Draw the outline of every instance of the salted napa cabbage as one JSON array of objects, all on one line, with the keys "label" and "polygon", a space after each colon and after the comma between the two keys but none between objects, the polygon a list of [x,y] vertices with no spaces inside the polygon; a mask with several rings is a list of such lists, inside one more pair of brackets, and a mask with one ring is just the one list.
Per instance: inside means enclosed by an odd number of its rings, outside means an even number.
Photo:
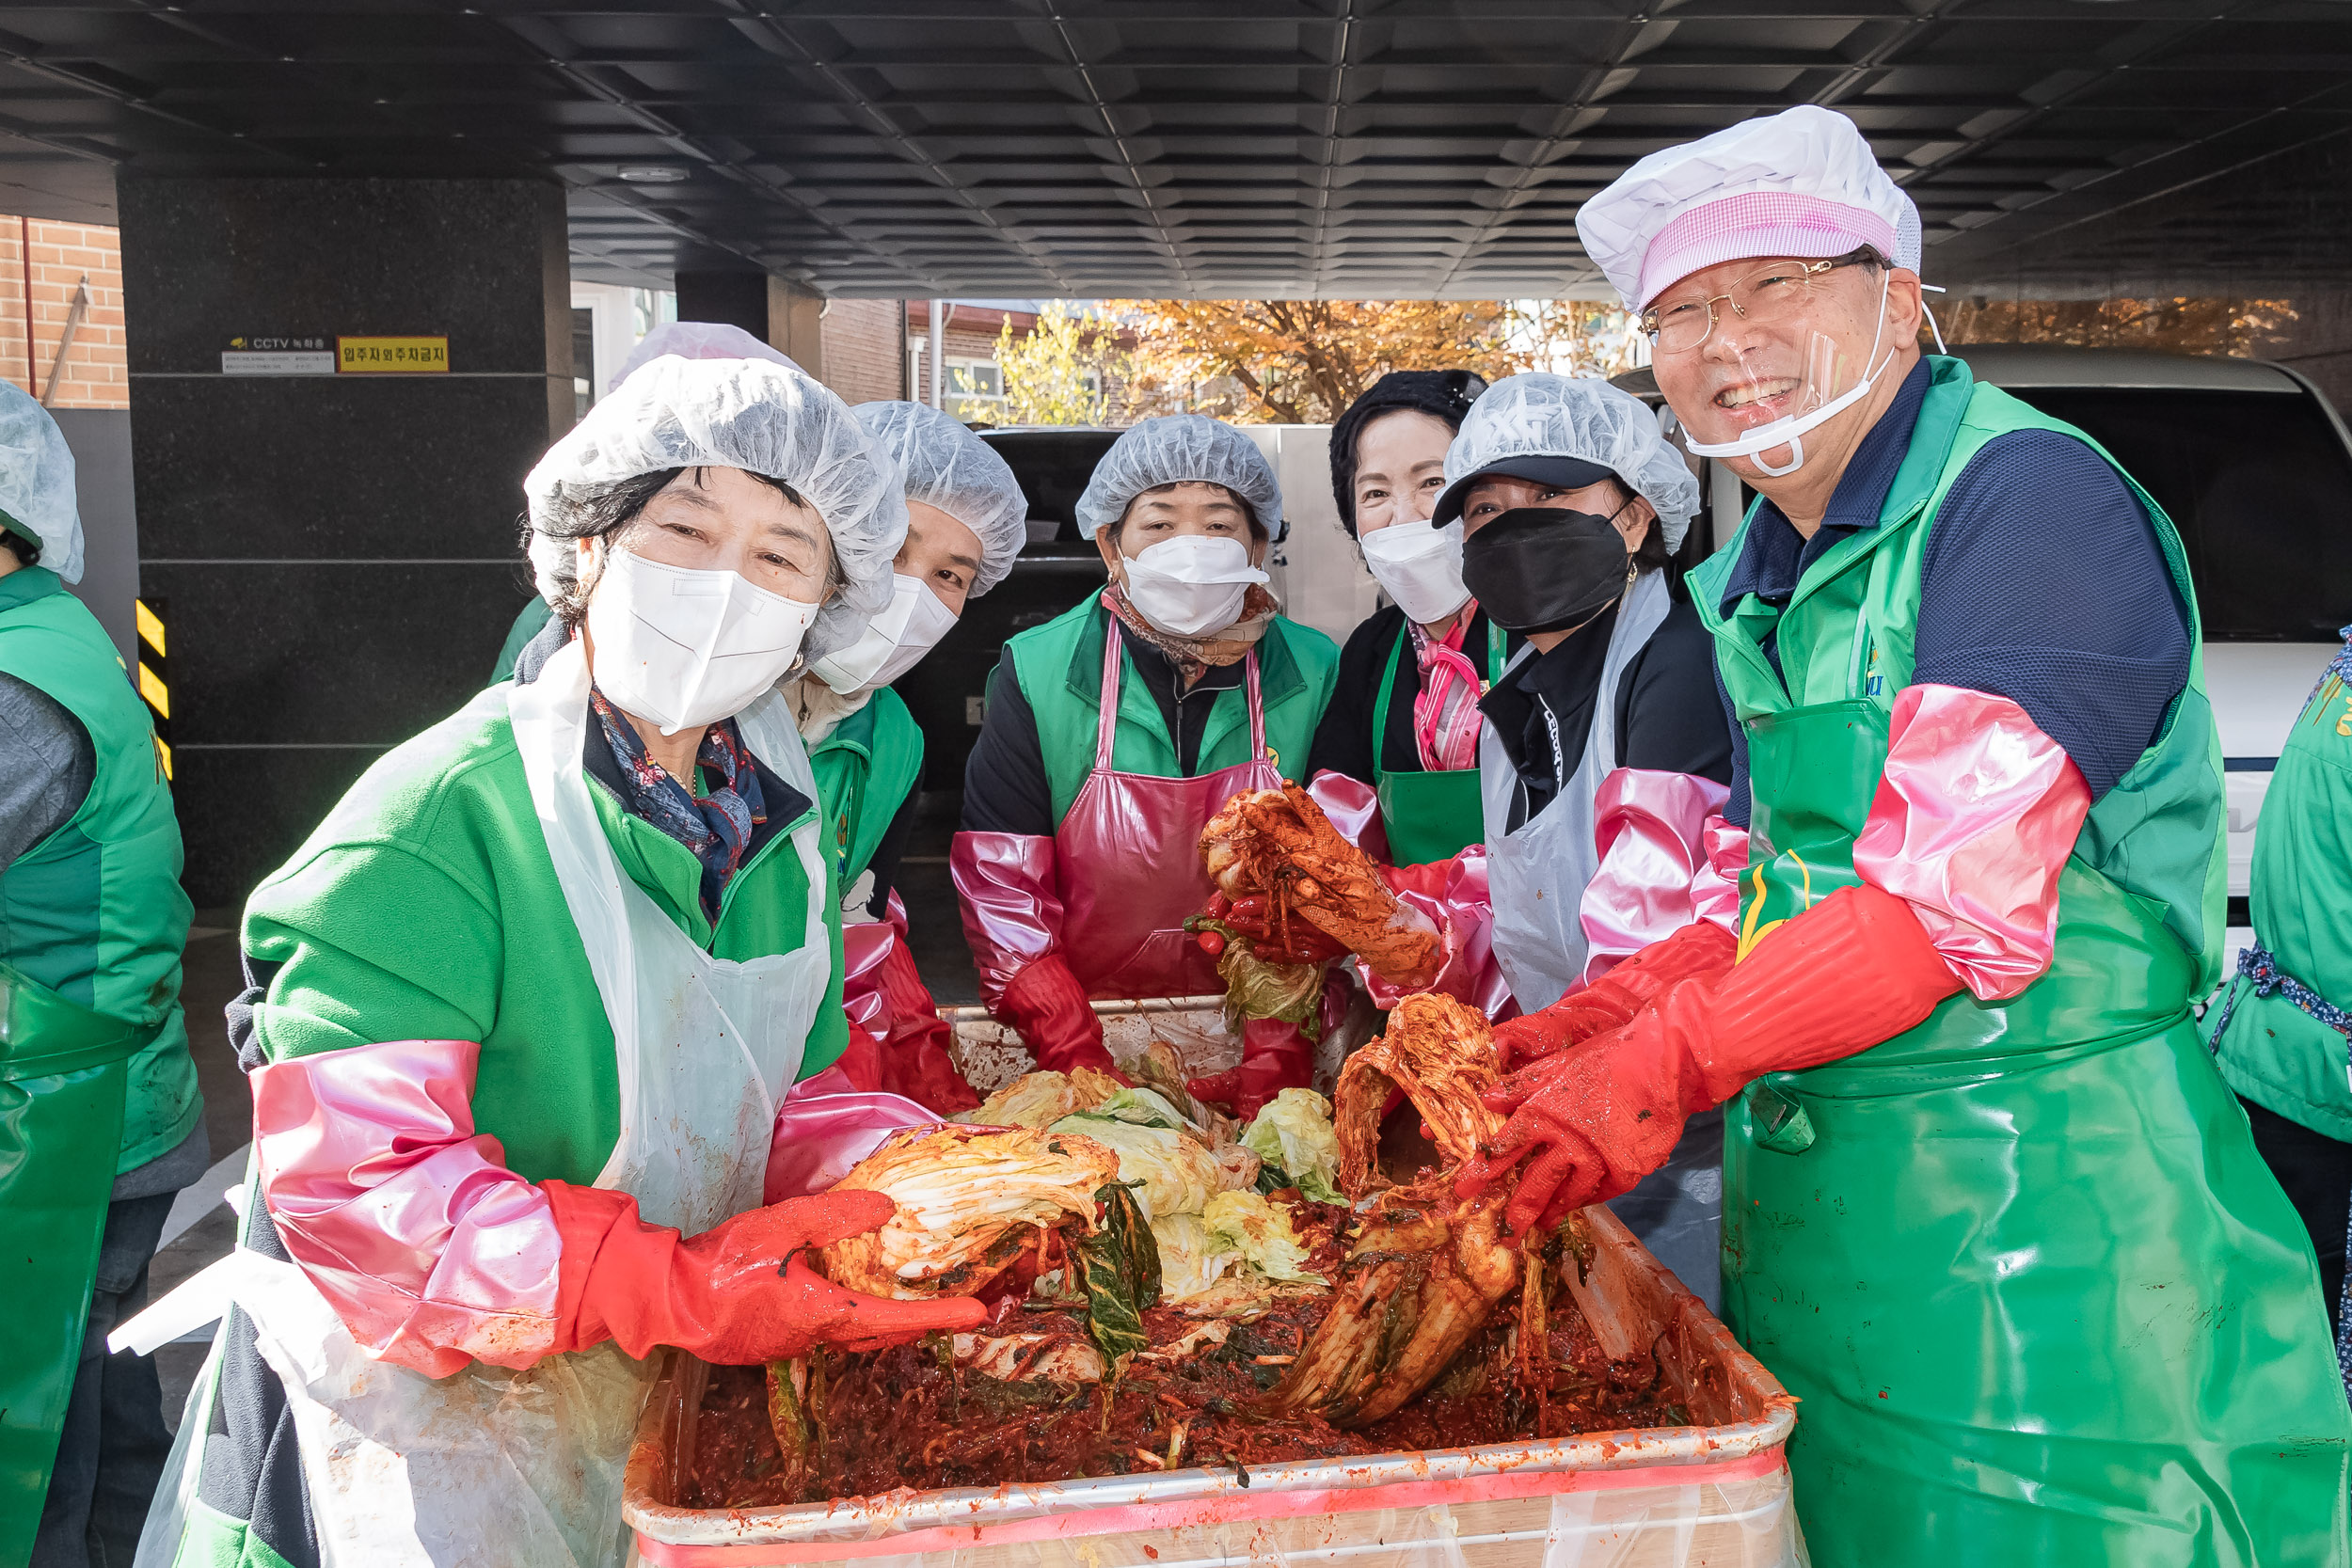
[{"label": "salted napa cabbage", "polygon": [[1118,1079],[1091,1069],[1080,1068],[1072,1075],[1050,1069],[1028,1073],[999,1088],[977,1108],[947,1118],[954,1122],[975,1126],[1043,1128],[1067,1116],[1100,1105],[1121,1088]]},{"label": "salted napa cabbage", "polygon": [[1177,1213],[1152,1220],[1151,1225],[1161,1264],[1163,1300],[1176,1306],[1207,1291],[1242,1260],[1239,1247],[1218,1248],[1212,1241],[1208,1226],[1200,1215]]},{"label": "salted napa cabbage", "polygon": [[892,1218],[877,1230],[828,1244],[820,1250],[827,1278],[850,1289],[906,1300],[973,1291],[1008,1266],[1038,1230],[1074,1224],[1084,1232],[1096,1227],[1097,1190],[1119,1177],[1120,1155],[1092,1136],[1021,1129],[996,1130],[939,1126],[897,1133],[849,1173],[834,1190],[866,1189],[882,1192],[898,1205]]},{"label": "salted napa cabbage", "polygon": [[1107,1099],[1082,1114],[1105,1117],[1140,1126],[1180,1130],[1188,1125],[1185,1117],[1168,1099],[1148,1086],[1120,1087]]},{"label": "salted napa cabbage", "polygon": [[1339,1164],[1339,1149],[1328,1100],[1310,1088],[1285,1088],[1263,1106],[1240,1139],[1243,1146],[1259,1155],[1264,1167],[1259,1183],[1263,1188],[1275,1174],[1285,1176],[1306,1197],[1326,1203],[1344,1202],[1335,1180]]},{"label": "salted napa cabbage", "polygon": [[1184,1131],[1135,1124],[1093,1112],[1059,1119],[1049,1131],[1083,1135],[1116,1153],[1120,1180],[1143,1183],[1136,1196],[1148,1220],[1155,1226],[1163,1216],[1184,1213],[1198,1214],[1225,1184],[1226,1168],[1200,1139]]},{"label": "salted napa cabbage", "polygon": [[1304,1268],[1309,1252],[1295,1231],[1288,1206],[1277,1204],[1256,1192],[1219,1193],[1208,1202],[1200,1218],[1207,1233],[1207,1246],[1213,1254],[1236,1253],[1250,1271],[1273,1280],[1327,1282]]}]

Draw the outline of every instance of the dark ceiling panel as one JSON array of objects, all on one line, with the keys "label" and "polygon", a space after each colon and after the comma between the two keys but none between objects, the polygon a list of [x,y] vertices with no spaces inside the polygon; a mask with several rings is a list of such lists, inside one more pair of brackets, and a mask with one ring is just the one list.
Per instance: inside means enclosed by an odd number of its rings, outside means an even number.
[{"label": "dark ceiling panel", "polygon": [[116,174],[537,174],[570,186],[575,255],[585,275],[660,281],[678,265],[758,265],[834,294],[1275,292],[1397,295],[1601,291],[1571,226],[1575,207],[1645,152],[1792,103],[1823,103],[1851,114],[1923,208],[1931,278],[2051,278],[2074,287],[2151,267],[2186,285],[2199,271],[2268,264],[2297,277],[2344,252],[2345,198],[2300,197],[2288,166],[2329,159],[2352,134],[2352,8],[2324,0],[88,0],[0,7],[0,203],[44,214],[104,217]]}]

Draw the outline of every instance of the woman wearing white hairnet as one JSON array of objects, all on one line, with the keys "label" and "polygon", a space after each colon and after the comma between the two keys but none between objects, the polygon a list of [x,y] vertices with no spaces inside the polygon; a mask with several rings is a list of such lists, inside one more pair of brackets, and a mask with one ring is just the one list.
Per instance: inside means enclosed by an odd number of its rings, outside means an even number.
[{"label": "woman wearing white hairnet", "polygon": [[[1597,1028],[1692,965],[1728,959],[1728,889],[1708,872],[1702,832],[1730,780],[1730,738],[1714,685],[1711,641],[1666,567],[1697,505],[1697,484],[1645,405],[1604,381],[1531,372],[1496,382],[1470,407],[1449,450],[1432,523],[1463,523],[1459,583],[1519,647],[1484,700],[1479,751],[1484,840],[1449,861],[1396,868],[1391,883],[1445,927],[1450,958],[1436,986],[1496,1011],[1495,964],[1522,1015],[1495,1031],[1507,1061],[1563,1026],[1563,1010],[1539,1011],[1576,990]],[[1721,1117],[1692,1118],[1673,1161],[1614,1204],[1617,1213],[1692,1290],[1712,1302],[1718,1288]],[[1371,816],[1370,796],[1352,803],[1331,774],[1314,781],[1317,795],[1339,818]],[[1687,927],[1689,934],[1629,969],[1613,965],[1652,940]],[[1391,1004],[1395,989],[1368,976],[1375,1002]]]},{"label": "woman wearing white hairnet", "polygon": [[[742,328],[730,324],[677,321],[659,325],[640,340],[619,370],[609,379],[607,393],[616,390],[640,367],[655,357],[671,356],[691,359],[760,359],[798,372],[800,368],[787,356]],[[503,642],[490,678],[493,683],[511,677],[523,649],[548,626],[554,612],[547,598],[540,596],[530,599],[517,613]]]},{"label": "woman wearing white hairnet", "polygon": [[181,1433],[206,1433],[192,1481],[164,1486],[150,1538],[183,1560],[613,1562],[619,1546],[619,1474],[657,1345],[739,1365],[977,1323],[977,1302],[914,1307],[840,1291],[813,1275],[797,1249],[878,1226],[891,1206],[845,1192],[759,1206],[787,1091],[842,1050],[834,913],[807,759],[775,683],[803,660],[847,647],[883,605],[906,515],[890,467],[835,397],[800,373],[760,361],[655,359],[554,446],[528,480],[532,558],[559,625],[504,682],[376,763],[246,908],[242,939],[252,987],[232,1010],[232,1036],[253,1078],[256,1177],[230,1286],[236,1300]]},{"label": "woman wearing white hairnet", "polygon": [[954,628],[966,604],[1003,581],[1026,539],[1026,501],[1009,465],[959,420],[925,404],[887,400],[856,406],[854,417],[900,475],[910,523],[892,568],[892,600],[853,644],[818,658],[784,689],[812,761],[834,883],[843,895],[844,1001],[850,1022],[850,1044],[839,1064],[851,1084],[906,1096],[945,1116],[980,1103],[945,1050],[949,1034],[909,953],[907,913],[893,886],[898,858],[912,824],[924,753],[924,734],[892,686]]},{"label": "woman wearing white hairnet", "polygon": [[[968,937],[991,1012],[1018,1030],[1042,1068],[1115,1069],[1089,1001],[1223,991],[1215,962],[1182,927],[1212,895],[1197,843],[1211,816],[1237,790],[1271,787],[1302,768],[1330,689],[1338,653],[1328,638],[1279,615],[1262,562],[1286,527],[1273,473],[1248,435],[1200,415],[1149,420],[1124,433],[1099,463],[1076,510],[1111,572],[1107,588],[1053,621],[1010,638],[990,683],[986,720],[967,767],[962,825],[950,856]],[[1254,1019],[1246,1023],[1241,1067],[1196,1091],[1249,1115],[1282,1088],[1308,1085],[1312,1055],[1295,1021]]]}]

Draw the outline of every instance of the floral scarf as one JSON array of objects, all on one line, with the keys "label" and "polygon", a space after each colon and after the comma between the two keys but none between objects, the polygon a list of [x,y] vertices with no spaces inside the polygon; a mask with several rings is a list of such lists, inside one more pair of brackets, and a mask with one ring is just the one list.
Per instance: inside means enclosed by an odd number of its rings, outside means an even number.
[{"label": "floral scarf", "polygon": [[1156,628],[1131,605],[1118,583],[1114,580],[1104,589],[1103,601],[1127,632],[1159,650],[1170,659],[1188,687],[1211,667],[1233,664],[1246,657],[1262,638],[1279,608],[1264,585],[1252,584],[1247,591],[1237,621],[1217,633],[1196,637],[1180,636]]},{"label": "floral scarf", "polygon": [[755,765],[732,720],[720,721],[707,729],[696,760],[713,784],[707,796],[697,798],[647,754],[644,743],[627,719],[592,687],[589,698],[628,786],[628,808],[690,849],[703,865],[700,893],[705,914],[715,926],[724,885],[738,867],[755,829],[766,821],[764,798]]}]

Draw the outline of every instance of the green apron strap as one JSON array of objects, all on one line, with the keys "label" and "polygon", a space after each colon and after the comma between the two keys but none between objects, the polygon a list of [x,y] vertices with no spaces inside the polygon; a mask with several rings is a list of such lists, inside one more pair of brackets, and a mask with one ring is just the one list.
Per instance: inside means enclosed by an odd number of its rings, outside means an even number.
[{"label": "green apron strap", "polygon": [[1382,763],[1391,697],[1400,668],[1402,647],[1411,633],[1401,624],[1397,640],[1392,645],[1386,672],[1376,695],[1372,753],[1375,785],[1385,782],[1385,771]]},{"label": "green apron strap", "polygon": [[79,1359],[123,1120],[129,1057],[158,1035],[164,1023],[135,1026],[80,1006],[5,963],[0,965],[0,1213],[7,1214],[12,1267],[8,1279],[11,1329],[8,1357],[0,1361],[0,1561],[24,1562],[31,1552]]}]

